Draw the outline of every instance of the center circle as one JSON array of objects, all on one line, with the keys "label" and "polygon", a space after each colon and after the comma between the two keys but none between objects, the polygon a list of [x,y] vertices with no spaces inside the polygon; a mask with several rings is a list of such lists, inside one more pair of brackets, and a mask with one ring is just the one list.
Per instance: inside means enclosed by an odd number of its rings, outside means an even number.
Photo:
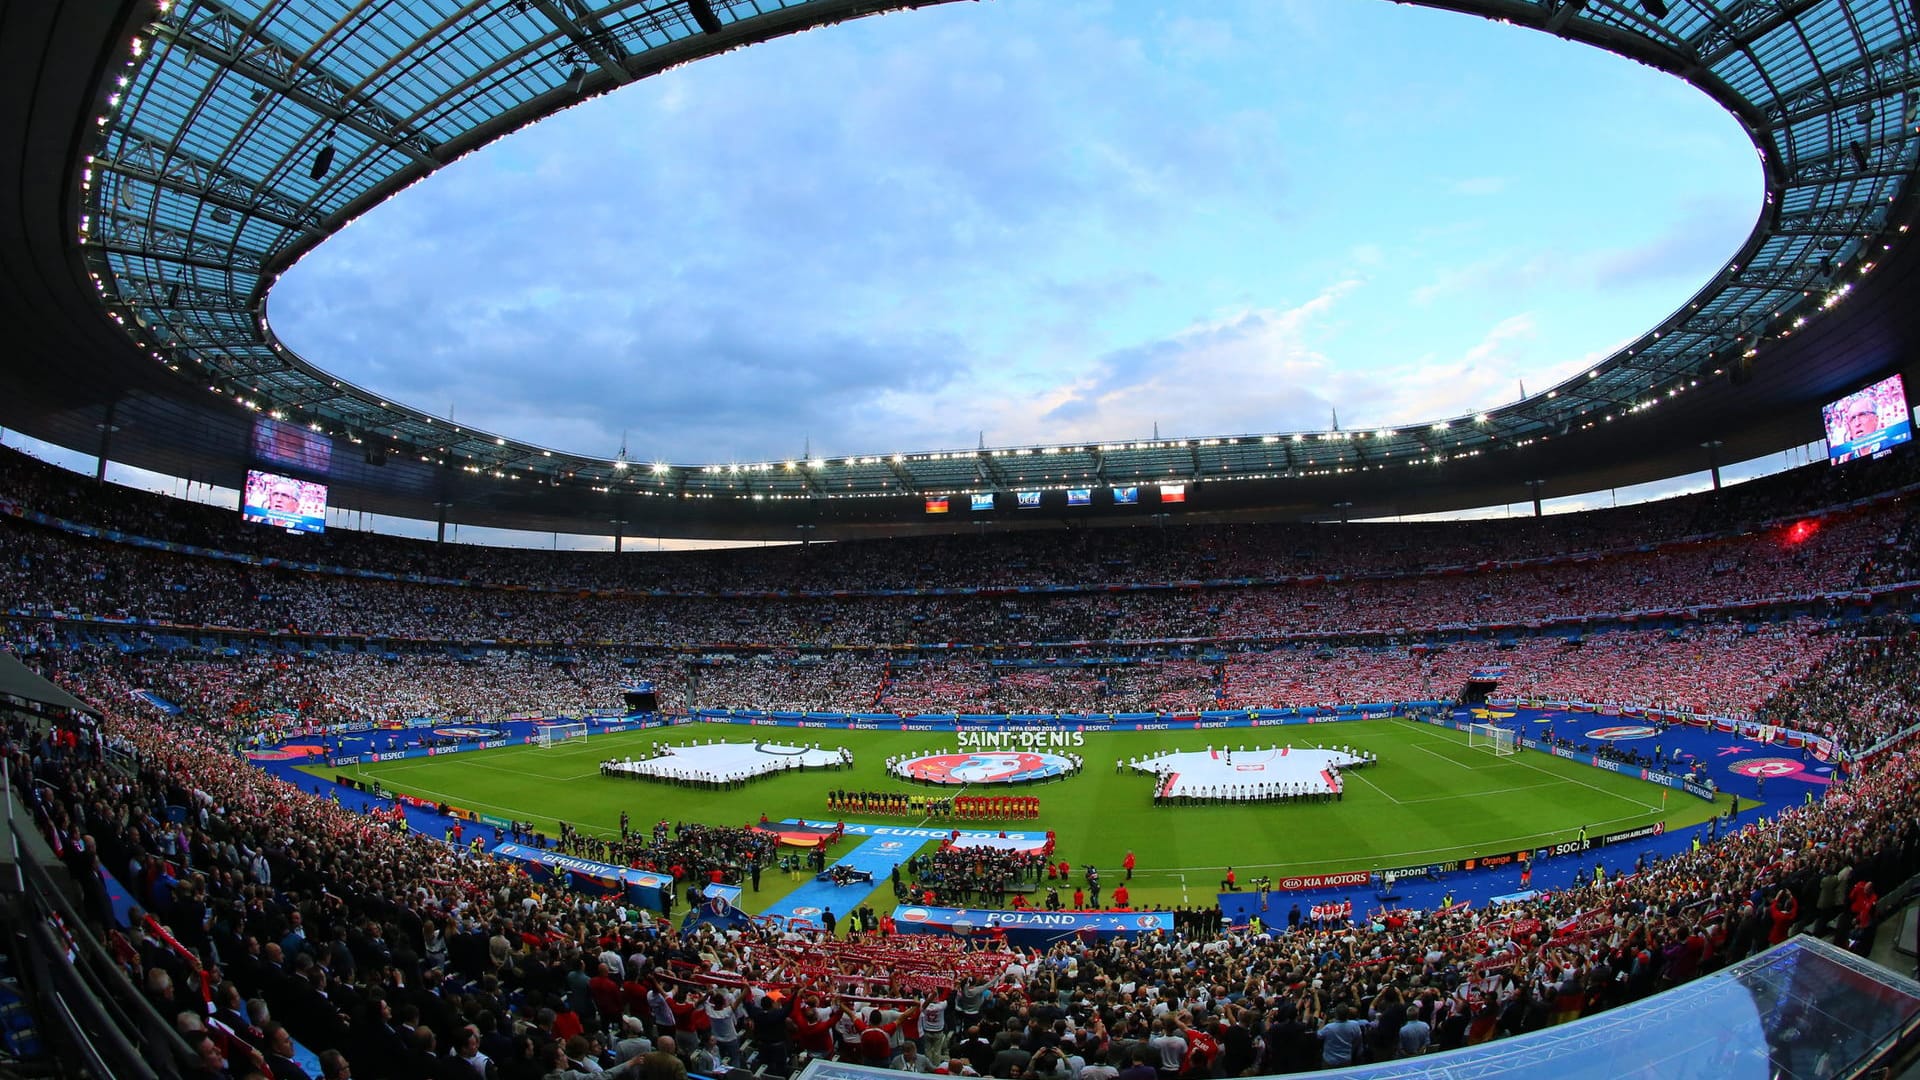
[{"label": "center circle", "polygon": [[896,773],[908,779],[930,783],[955,785],[976,784],[1012,784],[1066,776],[1074,765],[1068,758],[1056,754],[1021,751],[987,751],[983,752],[928,755],[899,762],[893,767]]}]

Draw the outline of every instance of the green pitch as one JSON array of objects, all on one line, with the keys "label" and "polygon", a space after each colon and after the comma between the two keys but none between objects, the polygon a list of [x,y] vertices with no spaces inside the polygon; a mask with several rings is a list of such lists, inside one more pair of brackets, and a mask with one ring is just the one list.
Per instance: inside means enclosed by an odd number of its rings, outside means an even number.
[{"label": "green pitch", "polygon": [[[975,786],[972,794],[1023,793],[1041,797],[1042,817],[1007,828],[1055,830],[1061,856],[1077,867],[1090,862],[1113,872],[1130,849],[1138,865],[1132,891],[1136,905],[1209,903],[1226,864],[1236,866],[1241,879],[1414,864],[1511,851],[1572,838],[1582,825],[1599,834],[1664,818],[1674,828],[1707,820],[1712,806],[1689,796],[1670,796],[1664,808],[1659,786],[1538,753],[1502,757],[1466,746],[1465,735],[1417,722],[1381,720],[1270,729],[1089,733],[1079,752],[1087,765],[1076,778],[1014,788]],[[598,735],[551,749],[522,746],[311,772],[329,778],[336,773],[495,816],[532,821],[550,834],[558,818],[586,831],[615,836],[622,809],[640,829],[661,818],[743,826],[766,816],[827,818],[824,793],[831,788],[927,792],[886,776],[883,761],[892,754],[954,748],[954,737],[935,733],[800,731],[700,726]],[[1345,799],[1335,802],[1176,807],[1155,807],[1150,776],[1115,772],[1114,761],[1164,750],[1226,745],[1345,744],[1378,755],[1379,763],[1349,773]],[[803,741],[850,748],[857,764],[850,770],[769,776],[732,791],[706,791],[599,775],[600,760],[642,753],[651,744],[744,738],[748,733],[772,741]],[[764,910],[794,885],[777,872],[763,876],[762,891],[742,898],[749,911]],[[873,817],[858,820],[913,826],[919,819]]]}]

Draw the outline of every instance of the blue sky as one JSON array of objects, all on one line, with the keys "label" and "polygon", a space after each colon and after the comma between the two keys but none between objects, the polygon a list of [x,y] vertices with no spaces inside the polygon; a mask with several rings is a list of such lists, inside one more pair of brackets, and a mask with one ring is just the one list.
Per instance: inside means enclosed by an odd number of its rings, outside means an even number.
[{"label": "blue sky", "polygon": [[1733,120],[1679,81],[1604,53],[1468,17],[1376,2],[1055,3],[999,0],[863,19],[703,61],[569,110],[451,166],[360,219],[289,272],[270,297],[275,329],[307,358],[379,393],[473,425],[568,450],[612,456],[624,436],[636,461],[717,462],[973,446],[1122,438],[1308,429],[1387,426],[1481,410],[1575,373],[1678,307],[1745,239],[1760,205],[1759,165]]}]

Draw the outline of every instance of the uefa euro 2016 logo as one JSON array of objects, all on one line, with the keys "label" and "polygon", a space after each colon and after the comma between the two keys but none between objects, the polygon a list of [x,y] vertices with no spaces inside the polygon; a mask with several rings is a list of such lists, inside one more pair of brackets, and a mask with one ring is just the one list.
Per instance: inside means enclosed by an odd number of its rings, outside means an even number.
[{"label": "uefa euro 2016 logo", "polygon": [[955,784],[1017,783],[1062,775],[1072,766],[1068,760],[1057,755],[1026,752],[980,752],[978,753],[930,755],[905,762],[900,766],[913,779],[936,783]]}]

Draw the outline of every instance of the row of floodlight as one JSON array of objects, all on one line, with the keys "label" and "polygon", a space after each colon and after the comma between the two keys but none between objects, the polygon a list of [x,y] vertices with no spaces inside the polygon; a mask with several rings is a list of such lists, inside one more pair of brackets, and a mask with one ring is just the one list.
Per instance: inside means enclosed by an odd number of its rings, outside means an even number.
[{"label": "row of floodlight", "polygon": [[[1391,427],[1372,430],[1336,430],[1314,433],[1114,442],[1077,445],[969,450],[905,454],[852,456],[836,459],[814,457],[746,464],[675,466],[665,462],[653,462],[645,469],[662,484],[675,472],[712,476],[764,473],[820,473],[832,466],[852,467],[934,461],[957,461],[1037,455],[1099,454],[1159,450],[1206,448],[1247,444],[1334,442],[1366,439],[1385,440],[1399,437],[1402,432]],[[147,53],[146,41],[137,35],[130,42],[125,72],[115,76],[96,125],[104,129],[111,121],[114,110],[120,107],[131,82],[130,73]],[[541,483],[560,483],[562,477],[579,480],[580,469],[593,469],[592,463],[576,463],[573,469],[541,477],[536,470],[524,467],[524,474],[497,463],[491,465],[470,461],[456,466],[469,473],[514,480],[530,477]],[[1621,411],[1586,420],[1580,426],[1585,429],[1649,409],[1699,385],[1697,378],[1666,385],[1663,398],[1660,387],[1648,386],[1649,397],[1622,407]],[[251,388],[226,386],[217,381],[207,387],[213,394],[232,398],[237,405],[285,421],[289,410],[263,406],[259,396],[266,392],[257,386]],[[337,431],[322,419],[338,424],[340,420],[309,408],[305,423],[312,431],[344,436],[359,445],[364,434],[349,426]],[[1244,473],[1219,476],[1210,479],[1258,479],[1383,466],[1377,463],[1321,470],[1290,468],[1280,473]],[[310,176],[318,182],[330,171],[334,153],[331,130],[311,163]],[[1457,425],[1485,426],[1492,422],[1490,414],[1482,412],[1471,417],[1433,422],[1427,429],[1432,433],[1446,433]],[[1450,453],[1429,452],[1407,459],[1409,464],[1437,464],[1453,458],[1478,455],[1483,447]],[[1819,311],[1829,310],[1846,298],[1852,284],[1843,282],[1820,298]],[[470,435],[455,425],[450,430],[466,439],[490,439],[493,447],[507,447],[506,439],[477,432]],[[94,181],[93,158],[90,154],[81,175],[83,196],[91,192]],[[1648,0],[1641,5],[1655,20],[1667,17],[1666,4]],[[1773,333],[1775,338],[1784,338],[1807,324],[1807,314],[1795,316],[1791,326]],[[1857,167],[1866,168],[1865,148],[1855,141],[1847,148]],[[1754,334],[1753,344],[1743,350],[1742,359],[1753,360],[1766,333],[1762,331]],[[83,212],[79,222],[80,241],[89,241],[93,216]],[[284,349],[273,341],[263,313],[257,315],[262,336],[277,353]],[[615,474],[625,474],[633,467],[623,455],[607,463]],[[820,493],[836,497],[891,495],[895,492],[833,492],[823,489]],[[1543,433],[1507,442],[1515,448],[1529,446],[1550,436]],[[132,336],[135,330],[109,302],[108,315]],[[179,373],[179,358],[170,359],[153,350],[152,357]],[[440,455],[456,454],[473,460],[473,451],[439,446]],[[418,454],[422,462],[448,465],[447,457],[436,457],[430,452]],[[98,273],[92,274],[95,286],[106,300],[106,284]],[[1872,261],[1864,261],[1857,270],[1863,276],[1875,267]],[[170,0],[159,0],[157,8],[163,16],[171,6]],[[1917,106],[1911,93],[1908,98],[1909,123]],[[1602,371],[1598,366],[1585,372],[1588,380],[1596,379]],[[756,498],[807,497],[815,496],[785,496],[754,493]],[[682,496],[712,497],[710,492],[693,493],[681,491]],[[169,305],[178,292],[177,283],[167,293]],[[540,458],[553,458],[553,450],[539,449]],[[1823,271],[1831,267],[1831,256],[1822,256]],[[351,394],[335,379],[332,383],[334,390]],[[1657,341],[1663,335],[1658,329],[1650,334],[1649,341]],[[1560,396],[1557,388],[1543,395],[1549,400]],[[1571,419],[1577,421],[1590,413],[1584,408]],[[417,416],[423,424],[434,425],[434,418]],[[637,483],[637,477],[626,476],[629,485]],[[205,366],[205,358],[193,357],[195,362]],[[386,401],[379,401],[380,409],[391,408]],[[701,19],[703,30],[715,32]],[[394,436],[397,444],[406,441],[402,436]],[[1906,233],[1909,227],[1900,225],[1899,232]],[[1636,348],[1629,348],[1626,355],[1633,356]],[[1775,320],[1785,313],[1776,309]],[[883,476],[882,486],[892,486]],[[135,322],[145,325],[136,313]],[[1728,272],[1739,272],[1736,264]],[[1810,289],[1802,296],[1812,297]]]}]

